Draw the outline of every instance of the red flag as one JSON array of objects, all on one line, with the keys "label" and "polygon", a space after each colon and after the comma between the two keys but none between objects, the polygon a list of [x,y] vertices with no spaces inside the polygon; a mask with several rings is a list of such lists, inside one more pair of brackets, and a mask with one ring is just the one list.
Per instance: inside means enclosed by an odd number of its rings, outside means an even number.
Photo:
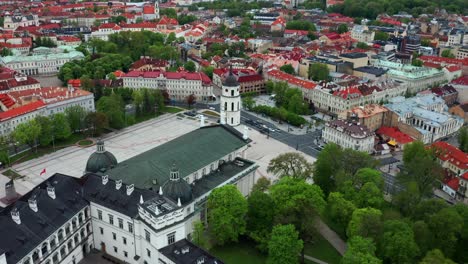
[{"label": "red flag", "polygon": [[46,168],[45,168],[41,171],[40,176],[41,176],[46,173]]}]

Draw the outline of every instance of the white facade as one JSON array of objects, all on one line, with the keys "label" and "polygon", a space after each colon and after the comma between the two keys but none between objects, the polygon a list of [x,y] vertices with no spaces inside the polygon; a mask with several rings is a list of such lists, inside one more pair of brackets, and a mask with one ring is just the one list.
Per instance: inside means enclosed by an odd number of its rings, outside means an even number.
[{"label": "white facade", "polygon": [[61,67],[66,63],[73,60],[80,60],[84,58],[83,53],[76,51],[71,51],[67,53],[60,53],[38,54],[30,56],[11,56],[3,57],[0,61],[2,65],[27,75],[31,75],[52,74],[58,73]]},{"label": "white facade", "polygon": [[18,27],[39,26],[39,20],[38,15],[25,15],[27,16],[19,15],[15,15],[9,16],[9,15],[4,17],[4,29],[12,30],[16,30]]},{"label": "white facade", "polygon": [[[316,109],[321,110],[335,114],[338,114],[342,112],[361,105],[374,104],[381,103],[394,97],[404,95],[407,88],[407,84],[395,82],[389,80],[383,82],[371,84],[368,86],[376,86],[380,88],[380,91],[375,90],[375,91],[367,95],[358,94],[353,97],[353,89],[358,89],[354,87],[342,87],[335,84],[318,85],[313,89],[303,89],[303,96],[309,103],[313,103]],[[327,88],[331,85],[334,88]]]},{"label": "white facade", "polygon": [[239,91],[240,86],[237,82],[236,86],[229,86],[223,85],[221,97],[220,102],[220,106],[221,112],[220,110],[221,122],[223,124],[227,124],[231,126],[236,126],[240,124],[241,110],[241,99]]},{"label": "white facade", "polygon": [[83,258],[85,254],[91,251],[93,242],[91,234],[92,234],[92,230],[88,206],[74,216],[70,218],[70,220],[62,226],[58,228],[56,232],[52,234],[49,238],[42,242],[41,245],[34,249],[18,263],[25,264],[41,263],[48,264],[58,263],[69,264],[77,263]]},{"label": "white facade", "polygon": [[213,88],[210,78],[203,73],[188,73],[180,72],[176,73],[162,72],[145,72],[133,71],[123,76],[123,86],[135,89],[145,88],[166,90],[168,93],[170,98],[177,101],[185,101],[190,95],[194,95],[197,101],[210,101],[213,97]]},{"label": "white facade", "polygon": [[351,37],[359,42],[363,42],[365,43],[372,42],[374,39],[375,33],[374,31],[370,31],[367,26],[363,25],[355,25],[352,30],[351,33]]},{"label": "white facade", "polygon": [[[367,128],[363,126],[358,124],[349,123],[340,120],[336,120],[326,124],[325,128],[324,128],[322,137],[325,142],[331,142],[335,143],[343,148],[349,148],[354,150],[372,153],[374,149],[374,132],[369,132]],[[352,127],[356,129],[348,129]]]}]

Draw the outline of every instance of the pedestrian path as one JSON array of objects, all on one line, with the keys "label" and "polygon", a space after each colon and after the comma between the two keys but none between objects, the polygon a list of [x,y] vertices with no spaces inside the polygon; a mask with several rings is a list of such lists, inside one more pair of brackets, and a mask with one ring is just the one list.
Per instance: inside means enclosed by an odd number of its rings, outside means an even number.
[{"label": "pedestrian path", "polygon": [[332,230],[319,218],[318,218],[316,223],[317,227],[317,229],[322,236],[337,250],[340,255],[344,255],[345,252],[347,247],[346,242],[344,241]]}]

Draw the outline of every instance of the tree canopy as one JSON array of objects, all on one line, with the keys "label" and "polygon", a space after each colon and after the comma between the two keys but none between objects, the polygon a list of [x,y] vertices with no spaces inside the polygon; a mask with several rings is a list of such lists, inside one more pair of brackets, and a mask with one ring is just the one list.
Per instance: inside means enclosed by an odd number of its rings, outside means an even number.
[{"label": "tree canopy", "polygon": [[246,230],[246,222],[245,218],[247,213],[248,207],[247,202],[235,185],[226,185],[215,189],[210,193],[207,204],[208,208],[208,219],[210,232],[217,244],[222,245],[228,242],[234,241],[234,242],[238,241],[239,235],[244,234]]},{"label": "tree canopy", "polygon": [[303,241],[299,239],[298,233],[293,225],[278,225],[273,228],[270,241],[268,244],[268,253],[269,251],[267,262],[269,264],[273,264],[286,263],[290,264],[299,263],[298,253],[303,249]]},{"label": "tree canopy", "polygon": [[312,177],[313,169],[313,165],[307,161],[303,155],[299,153],[293,152],[289,152],[291,153],[286,153],[282,154],[271,160],[268,166],[267,171],[274,174],[280,176],[278,177],[290,176],[293,178],[304,179],[308,179]]}]

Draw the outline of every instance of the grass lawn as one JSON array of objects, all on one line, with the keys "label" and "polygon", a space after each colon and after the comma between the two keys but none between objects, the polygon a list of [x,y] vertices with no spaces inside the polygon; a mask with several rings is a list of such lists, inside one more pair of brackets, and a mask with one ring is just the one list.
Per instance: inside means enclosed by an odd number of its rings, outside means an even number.
[{"label": "grass lawn", "polygon": [[[46,147],[42,147],[38,146],[36,153],[36,148],[29,150],[13,156],[10,159],[10,165],[14,164],[18,162],[22,162],[34,159],[50,153],[54,152],[54,148],[52,144]],[[71,135],[68,139],[55,141],[55,150],[67,147],[74,144],[79,141],[86,139],[86,134],[76,133]]]},{"label": "grass lawn", "polygon": [[9,178],[15,180],[13,179],[18,179],[23,177],[25,177],[21,175],[14,171],[10,169],[9,169],[2,173],[2,174],[8,177]]},{"label": "grass lawn", "polygon": [[239,243],[235,244],[231,244],[222,246],[218,246],[210,250],[210,253],[218,258],[227,264],[260,264],[266,262],[266,256],[257,251],[254,243],[242,239]]},{"label": "grass lawn", "polygon": [[176,113],[186,110],[178,107],[165,106],[162,111],[166,113]]},{"label": "grass lawn", "polygon": [[330,264],[339,264],[341,260],[341,255],[337,252],[333,246],[320,235],[319,236],[314,244],[305,244],[305,251],[306,255],[317,258]]},{"label": "grass lawn", "polygon": [[80,140],[78,143],[79,146],[88,146],[93,144],[93,141],[88,139],[83,139],[85,140]]},{"label": "grass lawn", "polygon": [[216,117],[219,117],[220,116],[219,113],[213,111],[207,110],[206,110],[202,112],[204,114]]}]

